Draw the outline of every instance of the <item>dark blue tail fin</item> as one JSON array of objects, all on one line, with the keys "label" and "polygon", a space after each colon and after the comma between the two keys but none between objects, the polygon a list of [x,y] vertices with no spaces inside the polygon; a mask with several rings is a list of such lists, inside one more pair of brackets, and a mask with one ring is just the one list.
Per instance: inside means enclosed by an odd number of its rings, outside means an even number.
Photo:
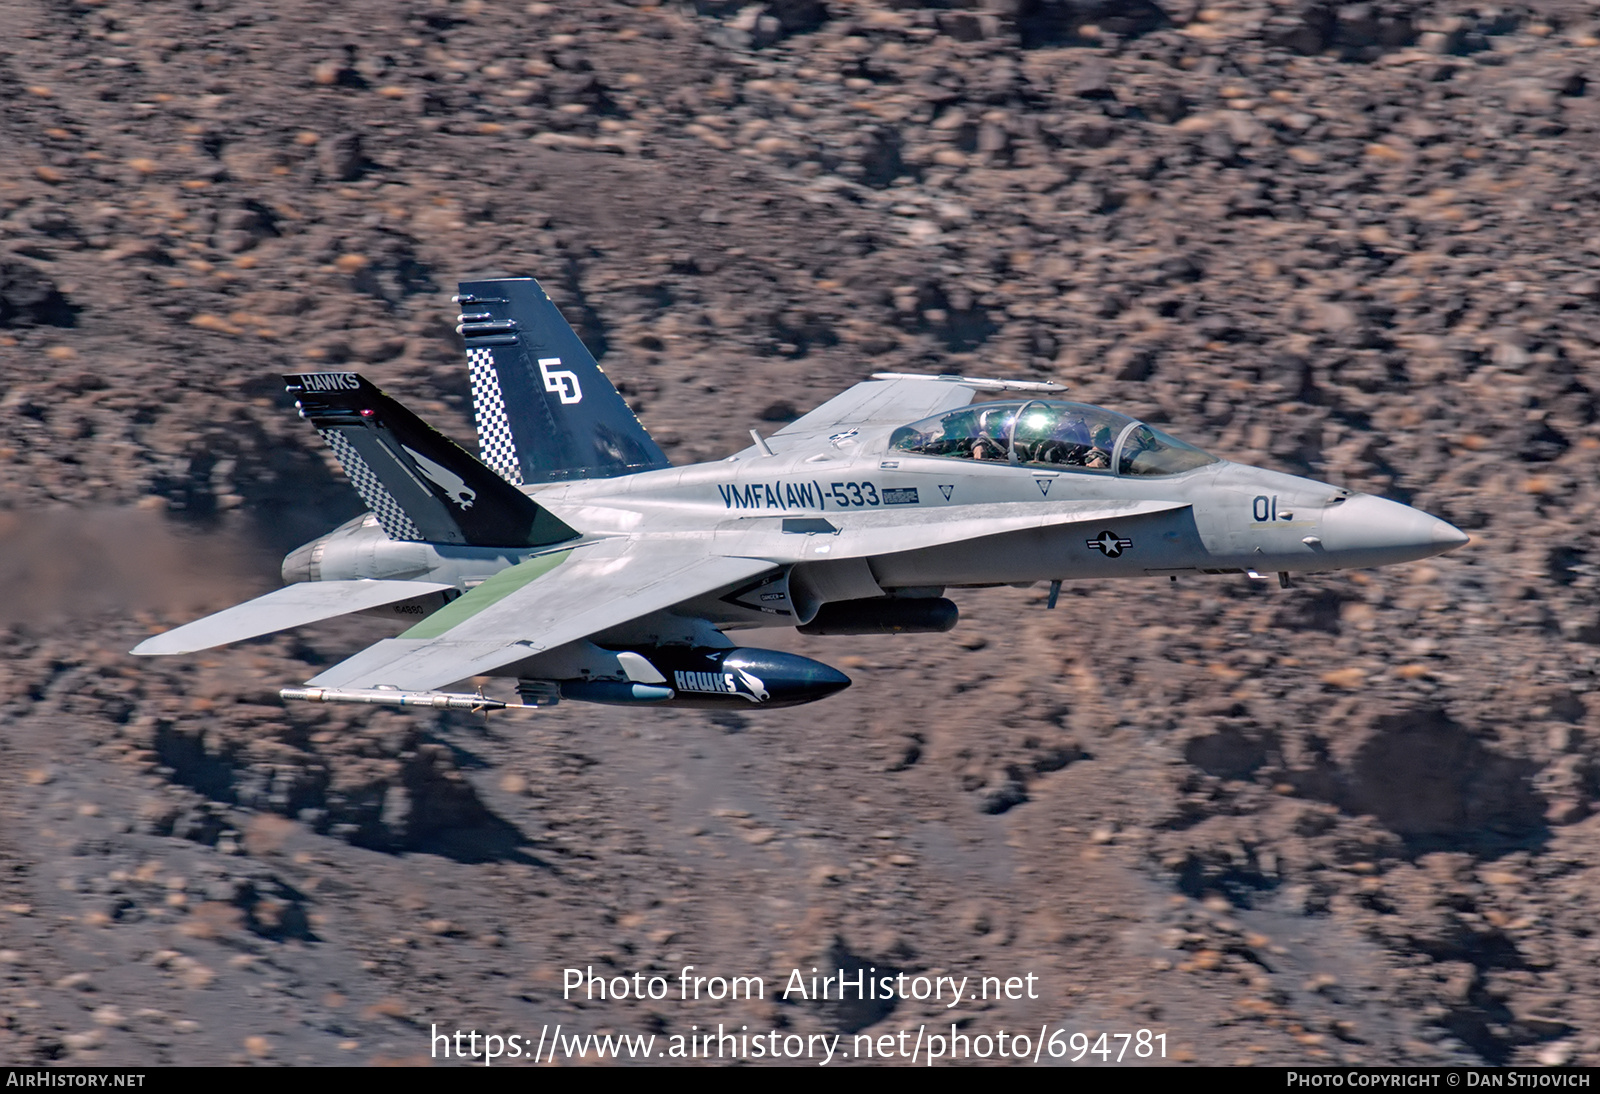
[{"label": "dark blue tail fin", "polygon": [[669,466],[668,462],[539,283],[531,278],[493,278],[459,283],[460,332],[465,338],[482,461],[514,484],[528,484],[614,477]]}]

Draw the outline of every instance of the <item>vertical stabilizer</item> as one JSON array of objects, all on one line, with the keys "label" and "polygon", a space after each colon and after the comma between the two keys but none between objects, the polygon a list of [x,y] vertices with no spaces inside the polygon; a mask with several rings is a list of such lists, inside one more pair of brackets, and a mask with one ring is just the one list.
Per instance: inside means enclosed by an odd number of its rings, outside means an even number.
[{"label": "vertical stabilizer", "polygon": [[459,330],[465,340],[482,461],[514,484],[529,484],[615,477],[668,466],[668,461],[543,289],[532,278],[495,278],[460,282],[457,300],[461,306]]}]

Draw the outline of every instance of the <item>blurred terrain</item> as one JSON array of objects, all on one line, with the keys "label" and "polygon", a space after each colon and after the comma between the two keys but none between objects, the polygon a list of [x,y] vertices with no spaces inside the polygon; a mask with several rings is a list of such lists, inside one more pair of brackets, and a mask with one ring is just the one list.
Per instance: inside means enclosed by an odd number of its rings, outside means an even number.
[{"label": "blurred terrain", "polygon": [[[15,1063],[421,1062],[431,1028],[686,1033],[691,1025],[880,1033],[953,1018],[936,1002],[865,1010],[783,1002],[564,1001],[562,968],[783,977],[792,966],[1040,977],[1041,999],[961,1009],[967,1028],[1166,1032],[1172,1060],[1206,1063],[1600,1063],[1600,721],[1596,517],[1600,477],[1600,4],[1169,0],[806,0],[595,3],[0,0],[0,732],[0,1062]],[[1050,613],[1041,588],[965,591],[955,633],[882,639],[750,636],[842,667],[856,686],[814,707],[742,717],[578,706],[489,720],[281,705],[275,694],[379,636],[359,618],[186,658],[136,661],[124,652],[147,634],[272,588],[279,556],[360,510],[358,498],[282,392],[283,371],[355,366],[464,443],[475,439],[451,295],[457,277],[489,267],[540,278],[675,462],[715,459],[880,369],[1048,378],[1226,456],[1414,503],[1472,532],[1472,545],[1426,564],[1308,577],[1289,590],[1231,579],[1070,586]]]}]

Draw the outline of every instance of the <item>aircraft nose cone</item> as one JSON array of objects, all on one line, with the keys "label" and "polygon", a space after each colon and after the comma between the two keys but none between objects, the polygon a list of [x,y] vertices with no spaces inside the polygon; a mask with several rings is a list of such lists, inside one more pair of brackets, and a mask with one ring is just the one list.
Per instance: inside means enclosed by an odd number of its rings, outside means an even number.
[{"label": "aircraft nose cone", "polygon": [[1448,523],[1421,511],[1392,501],[1364,494],[1353,496],[1323,512],[1321,537],[1326,551],[1344,566],[1379,566],[1426,558],[1463,545],[1470,538]]},{"label": "aircraft nose cone", "polygon": [[1442,550],[1450,550],[1467,544],[1471,537],[1454,526],[1445,521],[1435,518],[1434,526],[1432,530],[1434,542],[1440,545]]}]

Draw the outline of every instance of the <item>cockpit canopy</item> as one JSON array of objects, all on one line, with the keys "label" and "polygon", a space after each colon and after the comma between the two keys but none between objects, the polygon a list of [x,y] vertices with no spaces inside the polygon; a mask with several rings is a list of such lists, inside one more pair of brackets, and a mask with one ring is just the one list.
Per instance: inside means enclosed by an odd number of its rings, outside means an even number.
[{"label": "cockpit canopy", "polygon": [[1054,400],[987,402],[937,415],[897,429],[890,438],[890,450],[913,454],[1006,463],[1057,470],[1097,471],[1127,476],[1168,476],[1217,462],[1215,457],[1124,415],[1095,406]]}]

